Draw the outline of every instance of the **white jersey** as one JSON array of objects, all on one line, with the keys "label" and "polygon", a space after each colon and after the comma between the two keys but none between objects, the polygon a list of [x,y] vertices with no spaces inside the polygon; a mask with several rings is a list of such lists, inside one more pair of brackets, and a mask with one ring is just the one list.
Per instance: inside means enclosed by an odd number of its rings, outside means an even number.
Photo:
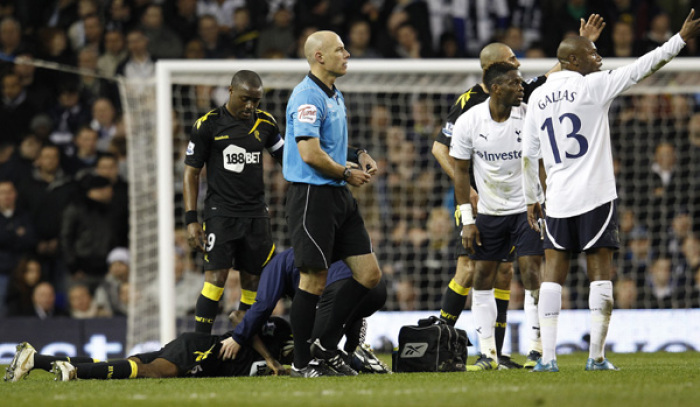
[{"label": "white jersey", "polygon": [[458,118],[453,130],[450,155],[461,160],[471,160],[477,189],[479,193],[477,213],[500,216],[522,213],[527,210],[522,189],[522,168],[521,163],[522,151],[521,134],[525,117],[526,104],[512,108],[510,117],[504,122],[496,122],[491,117],[489,106],[489,99],[473,107]]},{"label": "white jersey", "polygon": [[524,187],[528,204],[535,201],[536,158],[543,158],[547,176],[546,201],[547,215],[556,218],[565,218],[580,215],[617,198],[614,174],[608,117],[608,111],[612,100],[622,92],[657,70],[680,52],[685,44],[678,34],[662,46],[646,54],[633,63],[614,70],[591,73],[585,76],[573,71],[563,71],[550,74],[547,81],[533,92],[530,98],[523,133],[523,147]]}]

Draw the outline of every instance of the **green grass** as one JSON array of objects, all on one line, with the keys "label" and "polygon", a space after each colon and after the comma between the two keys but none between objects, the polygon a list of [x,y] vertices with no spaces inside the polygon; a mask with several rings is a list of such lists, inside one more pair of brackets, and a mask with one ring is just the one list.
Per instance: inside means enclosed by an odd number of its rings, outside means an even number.
[{"label": "green grass", "polygon": [[[534,374],[524,371],[499,371],[476,373],[425,373],[382,375],[362,375],[358,377],[303,379],[284,377],[196,379],[150,379],[99,381],[54,382],[52,374],[36,370],[25,380],[19,383],[0,382],[0,406],[62,406],[173,406],[177,405],[226,406],[298,406],[302,407],[329,406],[471,406],[563,406],[635,406],[700,406],[700,352],[688,353],[618,354],[609,355],[611,360],[623,370],[616,372],[584,372],[586,354],[564,355],[558,358],[561,373]],[[524,357],[515,357],[520,362]]]}]

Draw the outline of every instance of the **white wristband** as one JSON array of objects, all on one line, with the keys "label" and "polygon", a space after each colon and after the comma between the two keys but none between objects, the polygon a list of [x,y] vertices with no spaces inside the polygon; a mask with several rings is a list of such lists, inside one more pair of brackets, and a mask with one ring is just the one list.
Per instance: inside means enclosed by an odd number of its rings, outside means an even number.
[{"label": "white wristband", "polygon": [[462,225],[471,225],[475,224],[475,219],[472,212],[472,205],[470,204],[460,204],[459,207],[461,215]]}]

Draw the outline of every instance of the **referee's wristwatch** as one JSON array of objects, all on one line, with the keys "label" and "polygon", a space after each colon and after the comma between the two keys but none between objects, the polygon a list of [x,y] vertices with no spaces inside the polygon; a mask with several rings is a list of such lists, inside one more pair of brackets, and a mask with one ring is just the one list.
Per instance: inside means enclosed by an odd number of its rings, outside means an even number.
[{"label": "referee's wristwatch", "polygon": [[343,181],[347,181],[351,176],[352,174],[351,169],[347,168],[346,167],[343,173]]}]

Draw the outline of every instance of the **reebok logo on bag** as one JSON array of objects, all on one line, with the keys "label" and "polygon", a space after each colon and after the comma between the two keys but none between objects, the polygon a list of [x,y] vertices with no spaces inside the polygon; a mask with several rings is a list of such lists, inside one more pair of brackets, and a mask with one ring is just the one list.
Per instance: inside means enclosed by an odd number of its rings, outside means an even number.
[{"label": "reebok logo on bag", "polygon": [[464,371],[467,358],[467,339],[466,332],[449,325],[437,317],[432,317],[418,321],[418,325],[405,326],[401,328],[398,339],[399,347],[394,356],[393,365],[394,372],[441,372]]}]

